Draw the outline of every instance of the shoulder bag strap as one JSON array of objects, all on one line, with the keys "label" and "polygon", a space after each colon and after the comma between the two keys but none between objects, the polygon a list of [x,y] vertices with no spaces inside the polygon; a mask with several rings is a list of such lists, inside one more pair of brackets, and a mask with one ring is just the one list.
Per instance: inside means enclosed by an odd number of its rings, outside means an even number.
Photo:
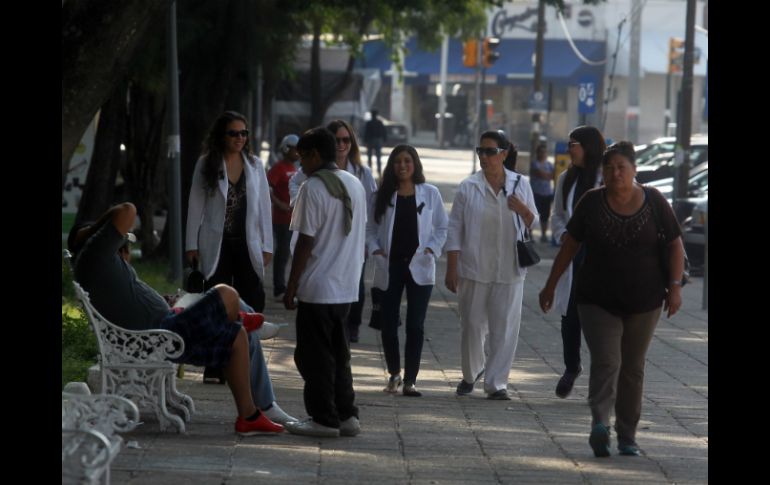
[{"label": "shoulder bag strap", "polygon": [[[524,225],[521,221],[520,215],[516,212],[516,223],[518,231],[517,231],[521,236],[522,241],[529,239],[529,232],[528,228],[524,228],[523,234],[521,230],[521,225]],[[513,187],[512,194],[515,194],[515,191],[521,179],[521,174],[519,174]]]}]

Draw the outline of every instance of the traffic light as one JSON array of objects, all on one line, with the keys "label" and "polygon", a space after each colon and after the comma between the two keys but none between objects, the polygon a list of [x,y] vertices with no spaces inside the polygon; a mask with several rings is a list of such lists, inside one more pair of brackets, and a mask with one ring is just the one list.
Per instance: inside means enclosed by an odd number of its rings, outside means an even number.
[{"label": "traffic light", "polygon": [[474,68],[478,67],[478,61],[477,57],[478,45],[476,40],[468,40],[463,43],[463,65],[467,67]]},{"label": "traffic light", "polygon": [[482,55],[484,67],[491,67],[494,63],[500,56],[500,53],[495,50],[499,47],[500,39],[495,37],[485,37],[483,43],[483,51]]},{"label": "traffic light", "polygon": [[683,69],[684,47],[684,40],[679,38],[675,38],[671,37],[669,45],[669,66],[668,73],[681,73]]}]

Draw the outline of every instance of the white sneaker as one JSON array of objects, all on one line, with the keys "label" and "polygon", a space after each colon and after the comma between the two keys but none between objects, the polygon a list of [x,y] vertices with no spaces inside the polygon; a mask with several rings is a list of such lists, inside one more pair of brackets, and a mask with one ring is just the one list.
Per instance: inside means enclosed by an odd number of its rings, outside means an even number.
[{"label": "white sneaker", "polygon": [[359,434],[361,430],[359,420],[355,416],[351,416],[351,417],[341,422],[340,426],[339,431],[340,436],[347,436],[351,437]]},{"label": "white sneaker", "polygon": [[340,437],[340,429],[325,426],[319,423],[314,422],[311,417],[303,421],[293,421],[285,424],[285,429],[289,431],[292,434],[317,437]]},{"label": "white sneaker", "polygon": [[281,327],[280,325],[265,321],[260,328],[255,331],[261,340],[268,340],[276,337]]},{"label": "white sneaker", "polygon": [[285,425],[290,422],[295,422],[299,420],[291,416],[286,413],[277,403],[278,402],[273,401],[272,406],[267,410],[263,410],[262,413],[268,418],[275,423]]}]

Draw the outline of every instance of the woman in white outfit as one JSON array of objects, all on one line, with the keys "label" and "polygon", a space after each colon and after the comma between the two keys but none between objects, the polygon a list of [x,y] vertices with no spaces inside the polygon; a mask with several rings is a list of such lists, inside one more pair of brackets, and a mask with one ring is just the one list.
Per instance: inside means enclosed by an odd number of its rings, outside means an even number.
[{"label": "woman in white outfit", "polygon": [[[463,378],[457,387],[457,395],[472,393],[475,382],[484,374],[484,389],[489,399],[508,400],[507,383],[516,348],[521,318],[523,290],[526,268],[519,266],[516,243],[525,227],[531,229],[538,215],[528,178],[504,168],[503,162],[515,149],[502,132],[488,131],[481,135],[480,146],[476,148],[482,170],[468,177],[461,183],[452,205],[446,248],[448,262],[445,282],[448,289],[457,293],[462,332],[461,343],[461,355]],[[484,340],[489,336],[489,355],[485,363]]]},{"label": "woman in white outfit", "polygon": [[[214,123],[207,138],[206,151],[196,162],[189,197],[186,238],[186,258],[194,266],[198,264],[206,279],[205,290],[222,283],[233,286],[245,302],[257,312],[264,311],[265,295],[263,286],[264,270],[272,259],[273,243],[270,191],[262,161],[252,153],[249,144],[247,124],[245,116],[233,111],[225,111]],[[224,383],[221,370],[207,367],[204,373],[204,382],[218,381]]]},{"label": "woman in white outfit", "polygon": [[405,369],[403,395],[413,397],[422,396],[415,386],[420,363],[424,337],[424,321],[435,279],[436,262],[446,241],[448,220],[440,193],[436,187],[425,182],[421,161],[415,148],[408,145],[399,145],[394,148],[389,157],[367,221],[367,247],[375,263],[374,286],[384,291],[381,303],[382,342],[390,378],[384,392],[396,393],[402,381],[398,337],[398,325],[402,293],[406,288],[407,306],[406,320]]},{"label": "woman in white outfit", "polygon": [[[605,138],[597,128],[590,126],[578,126],[569,135],[569,152],[571,159],[571,166],[559,176],[556,186],[553,214],[551,220],[552,236],[562,244],[566,235],[566,227],[579,200],[585,192],[602,184],[601,165],[602,156],[606,148]],[[571,393],[575,381],[583,369],[580,357],[582,333],[574,295],[574,287],[573,276],[582,263],[585,251],[582,247],[559,280],[556,288],[555,307],[562,315],[561,330],[565,370],[556,387],[556,395],[561,398],[565,398]]]}]

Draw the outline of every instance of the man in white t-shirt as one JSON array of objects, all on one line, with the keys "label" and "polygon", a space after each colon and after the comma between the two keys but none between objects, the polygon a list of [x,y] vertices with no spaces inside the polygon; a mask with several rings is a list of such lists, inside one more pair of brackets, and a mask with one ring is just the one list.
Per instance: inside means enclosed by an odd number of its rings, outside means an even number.
[{"label": "man in white t-shirt", "polygon": [[301,137],[297,145],[301,160],[302,171],[309,177],[299,189],[289,229],[299,234],[293,257],[291,271],[284,300],[287,309],[297,308],[296,326],[297,342],[294,355],[296,365],[305,382],[304,401],[310,419],[285,426],[291,433],[320,437],[355,436],[360,430],[350,367],[350,352],[346,336],[346,319],[351,303],[358,300],[359,281],[365,252],[366,196],[362,184],[355,176],[338,168],[335,162],[336,145],[334,135],[322,126],[310,130]]}]

